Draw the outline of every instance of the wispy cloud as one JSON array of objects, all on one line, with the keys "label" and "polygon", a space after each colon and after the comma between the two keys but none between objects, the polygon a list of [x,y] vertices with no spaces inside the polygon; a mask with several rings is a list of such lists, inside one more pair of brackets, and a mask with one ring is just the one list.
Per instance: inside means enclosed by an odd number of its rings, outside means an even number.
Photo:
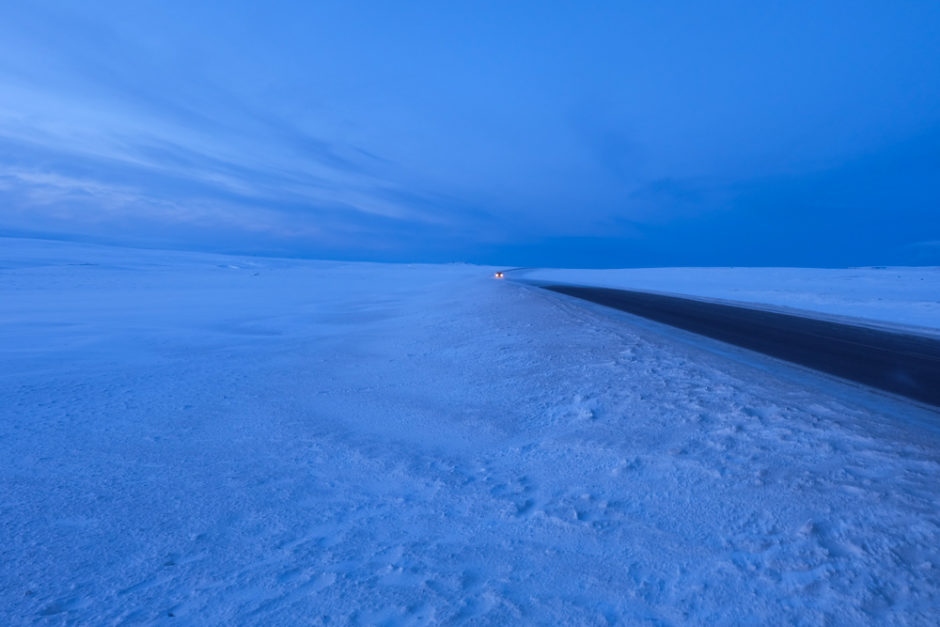
[{"label": "wispy cloud", "polygon": [[[930,26],[940,15],[929,7],[861,10],[850,21],[829,7],[815,7],[811,29],[796,8],[768,6],[766,15],[689,5],[682,20],[654,5],[624,9],[620,3],[601,3],[587,10],[558,5],[540,8],[537,21],[516,5],[461,12],[443,4],[416,11],[412,7],[278,4],[257,11],[240,4],[163,2],[138,7],[111,0],[76,6],[39,1],[0,6],[0,228],[172,241],[257,250],[404,259],[495,258],[514,250],[532,254],[529,264],[592,256],[610,263],[642,263],[642,259],[706,263],[778,260],[857,263],[865,247],[887,254],[916,239],[935,239],[938,192],[935,157],[940,125],[940,47]],[[802,41],[782,56],[780,43]]]},{"label": "wispy cloud", "polygon": [[323,238],[361,230],[371,216],[419,225],[440,225],[456,221],[443,207],[408,202],[421,192],[396,193],[395,166],[361,146],[317,137],[289,120],[249,103],[192,67],[162,68],[146,52],[102,24],[81,19],[76,23],[46,11],[34,16],[25,10],[20,17],[61,40],[62,46],[50,48],[32,40],[19,40],[27,55],[40,53],[48,61],[38,70],[9,63],[0,65],[0,78],[5,86],[0,101],[0,171],[5,190],[15,189],[20,215],[99,223],[116,214],[134,214],[142,220],[190,223],[215,219],[230,228]]}]

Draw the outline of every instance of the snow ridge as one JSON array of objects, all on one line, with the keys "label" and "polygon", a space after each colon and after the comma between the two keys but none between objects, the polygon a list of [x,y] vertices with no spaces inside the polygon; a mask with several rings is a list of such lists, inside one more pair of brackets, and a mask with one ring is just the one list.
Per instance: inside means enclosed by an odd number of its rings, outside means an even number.
[{"label": "snow ridge", "polygon": [[0,489],[0,622],[7,624],[193,623],[198,624],[495,624],[874,623],[933,624],[938,603],[940,435],[921,425],[937,415],[846,386],[804,385],[807,375],[759,357],[735,358],[544,291],[490,279],[488,270],[470,266],[405,266],[247,259],[183,254],[174,257],[23,242],[4,247],[0,264],[0,448],[5,473]]}]

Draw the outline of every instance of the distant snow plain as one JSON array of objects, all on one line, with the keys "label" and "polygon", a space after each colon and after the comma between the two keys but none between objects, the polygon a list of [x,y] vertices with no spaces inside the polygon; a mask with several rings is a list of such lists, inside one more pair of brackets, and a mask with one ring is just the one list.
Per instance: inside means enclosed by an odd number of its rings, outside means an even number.
[{"label": "distant snow plain", "polygon": [[567,283],[672,294],[701,299],[730,302],[810,316],[839,319],[846,322],[896,328],[934,335],[940,332],[940,267],[863,267],[843,269],[795,268],[653,268],[604,270],[586,269],[527,269],[510,275],[545,282]]},{"label": "distant snow plain", "polygon": [[[935,624],[940,597],[940,436],[936,411],[563,296],[491,277],[492,269],[463,265],[404,265],[305,261],[112,248],[4,238],[0,242],[0,619],[3,624],[669,624]],[[766,304],[798,308],[830,300],[859,270],[696,270],[694,283],[742,281],[752,293],[790,282],[805,286]],[[891,271],[899,280],[892,291],[859,281],[849,292],[870,304],[894,300],[899,316],[877,314],[884,306],[825,311],[923,327],[938,326],[919,284],[937,278],[937,269]],[[644,287],[683,291],[650,270]],[[744,289],[699,294],[738,300]]]}]

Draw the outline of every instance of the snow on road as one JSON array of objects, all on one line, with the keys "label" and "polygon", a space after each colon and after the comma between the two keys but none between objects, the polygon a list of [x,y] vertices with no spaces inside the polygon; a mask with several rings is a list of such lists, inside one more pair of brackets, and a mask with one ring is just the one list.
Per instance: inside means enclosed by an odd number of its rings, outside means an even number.
[{"label": "snow on road", "polygon": [[754,623],[934,623],[940,596],[940,436],[923,421],[937,416],[900,403],[778,375],[782,365],[726,356],[547,292],[491,278],[484,268],[312,262],[111,249],[9,239],[0,241],[0,624],[321,624],[534,623],[603,624]]},{"label": "snow on road", "polygon": [[933,334],[940,333],[940,267],[867,267],[843,269],[791,268],[652,268],[603,270],[537,269],[515,272],[510,276],[544,281],[647,291],[739,302],[776,309],[866,320],[882,325],[910,327]]}]

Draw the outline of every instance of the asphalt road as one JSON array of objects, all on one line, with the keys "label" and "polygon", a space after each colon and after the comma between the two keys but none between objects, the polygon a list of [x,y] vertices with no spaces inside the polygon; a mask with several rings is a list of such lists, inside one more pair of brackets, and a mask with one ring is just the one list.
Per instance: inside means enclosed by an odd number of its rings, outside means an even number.
[{"label": "asphalt road", "polygon": [[765,354],[931,405],[940,408],[940,339],[886,331],[760,310],[635,291],[565,285],[540,285],[546,289],[580,298]]}]

